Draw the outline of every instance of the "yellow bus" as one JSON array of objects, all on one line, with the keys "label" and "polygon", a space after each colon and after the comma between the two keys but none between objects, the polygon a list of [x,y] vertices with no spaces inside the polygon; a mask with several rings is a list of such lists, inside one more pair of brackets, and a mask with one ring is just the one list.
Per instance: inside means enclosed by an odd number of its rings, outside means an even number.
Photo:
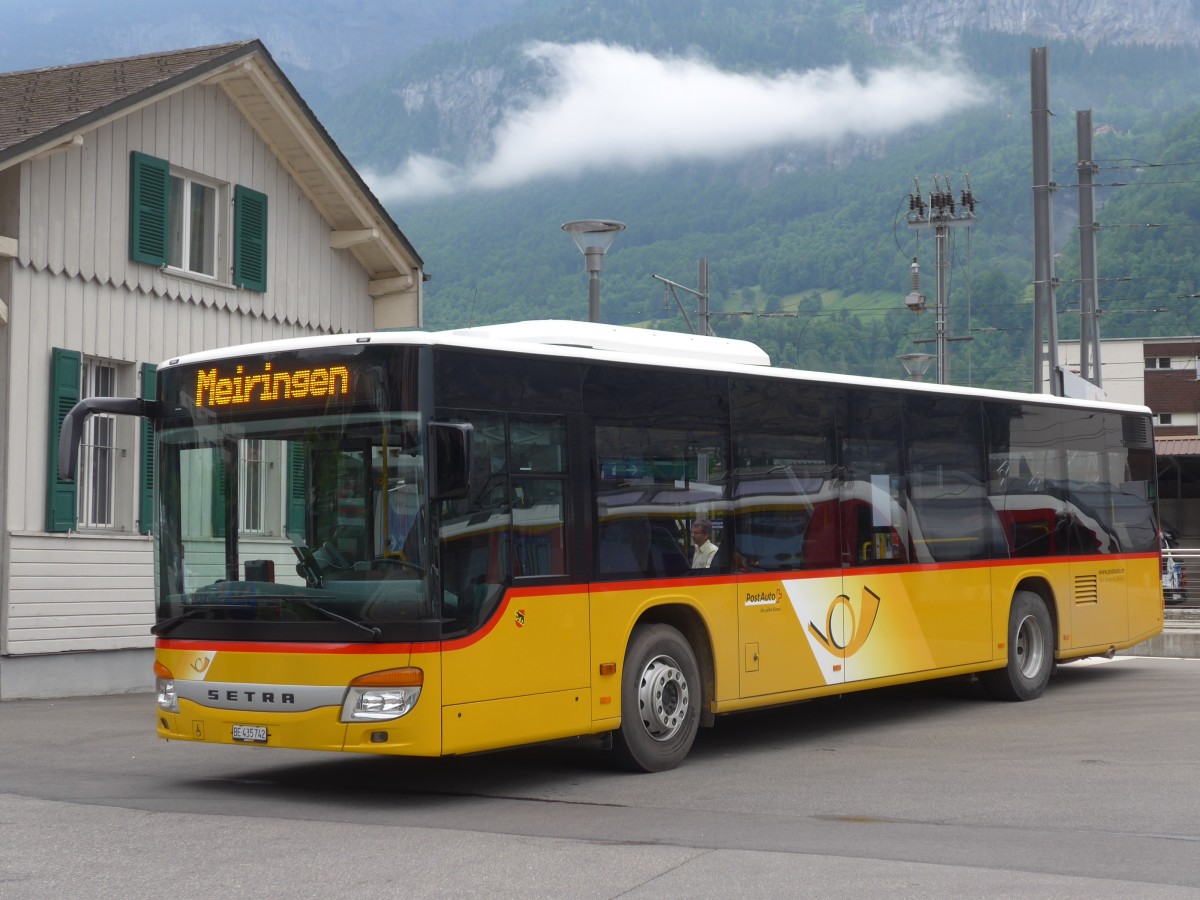
[{"label": "yellow bus", "polygon": [[760,349],[745,342],[583,323],[543,321],[451,331],[346,335],[248,345],[169,360],[158,368],[155,398],[86,400],[64,417],[59,468],[70,472],[82,419],[96,410],[144,415],[154,430],[157,732],[167,740],[424,756],[462,754],[583,736],[610,738],[617,760],[636,771],[663,771],[684,761],[700,728],[726,713],[926,679],[977,675],[996,698],[1027,701],[1042,694],[1057,662],[1130,648],[1162,630],[1163,616],[1151,422],[1143,407],[775,369]]}]

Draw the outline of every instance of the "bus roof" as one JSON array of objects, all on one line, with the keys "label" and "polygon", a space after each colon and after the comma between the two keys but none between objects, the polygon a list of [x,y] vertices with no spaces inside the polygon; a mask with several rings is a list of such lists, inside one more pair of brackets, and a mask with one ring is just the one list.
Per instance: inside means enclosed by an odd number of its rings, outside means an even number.
[{"label": "bus roof", "polygon": [[166,360],[160,369],[271,353],[366,344],[421,345],[455,347],[495,352],[600,361],[754,375],[941,394],[950,394],[1083,407],[1099,407],[1116,411],[1150,413],[1145,406],[998,390],[772,367],[768,353],[749,341],[571,320],[535,320],[441,331],[388,331],[279,339],[198,352]]},{"label": "bus roof", "polygon": [[485,341],[516,342],[594,350],[625,355],[643,355],[650,359],[665,357],[686,359],[693,363],[701,361],[770,367],[770,356],[755,344],[742,340],[596,323],[562,320],[536,320],[476,327],[441,332],[445,334]]}]

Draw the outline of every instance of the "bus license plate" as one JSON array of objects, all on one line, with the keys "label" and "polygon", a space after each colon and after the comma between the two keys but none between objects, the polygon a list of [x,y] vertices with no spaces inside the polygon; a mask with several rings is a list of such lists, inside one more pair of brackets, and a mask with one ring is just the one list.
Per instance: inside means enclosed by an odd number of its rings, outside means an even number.
[{"label": "bus license plate", "polygon": [[264,743],[267,741],[267,727],[259,725],[232,725],[232,740],[241,742]]}]

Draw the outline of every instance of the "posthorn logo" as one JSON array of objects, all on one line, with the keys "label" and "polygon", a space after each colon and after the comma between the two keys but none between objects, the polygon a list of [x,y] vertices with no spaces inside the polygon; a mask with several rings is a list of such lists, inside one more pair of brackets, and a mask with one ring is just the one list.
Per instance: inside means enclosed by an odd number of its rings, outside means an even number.
[{"label": "posthorn logo", "polygon": [[859,604],[854,604],[847,594],[839,594],[829,605],[824,622],[820,625],[810,620],[807,631],[830,653],[848,658],[859,651],[865,644],[875,623],[880,607],[880,597],[864,586]]}]

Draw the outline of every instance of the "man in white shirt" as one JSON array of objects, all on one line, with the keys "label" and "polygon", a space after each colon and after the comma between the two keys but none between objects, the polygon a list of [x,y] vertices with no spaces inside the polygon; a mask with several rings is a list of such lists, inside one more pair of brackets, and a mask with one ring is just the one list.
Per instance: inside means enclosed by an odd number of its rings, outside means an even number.
[{"label": "man in white shirt", "polygon": [[692,569],[708,568],[719,548],[711,541],[712,527],[710,520],[701,518],[694,521],[691,528],[691,536],[696,548],[694,554],[691,565]]}]

